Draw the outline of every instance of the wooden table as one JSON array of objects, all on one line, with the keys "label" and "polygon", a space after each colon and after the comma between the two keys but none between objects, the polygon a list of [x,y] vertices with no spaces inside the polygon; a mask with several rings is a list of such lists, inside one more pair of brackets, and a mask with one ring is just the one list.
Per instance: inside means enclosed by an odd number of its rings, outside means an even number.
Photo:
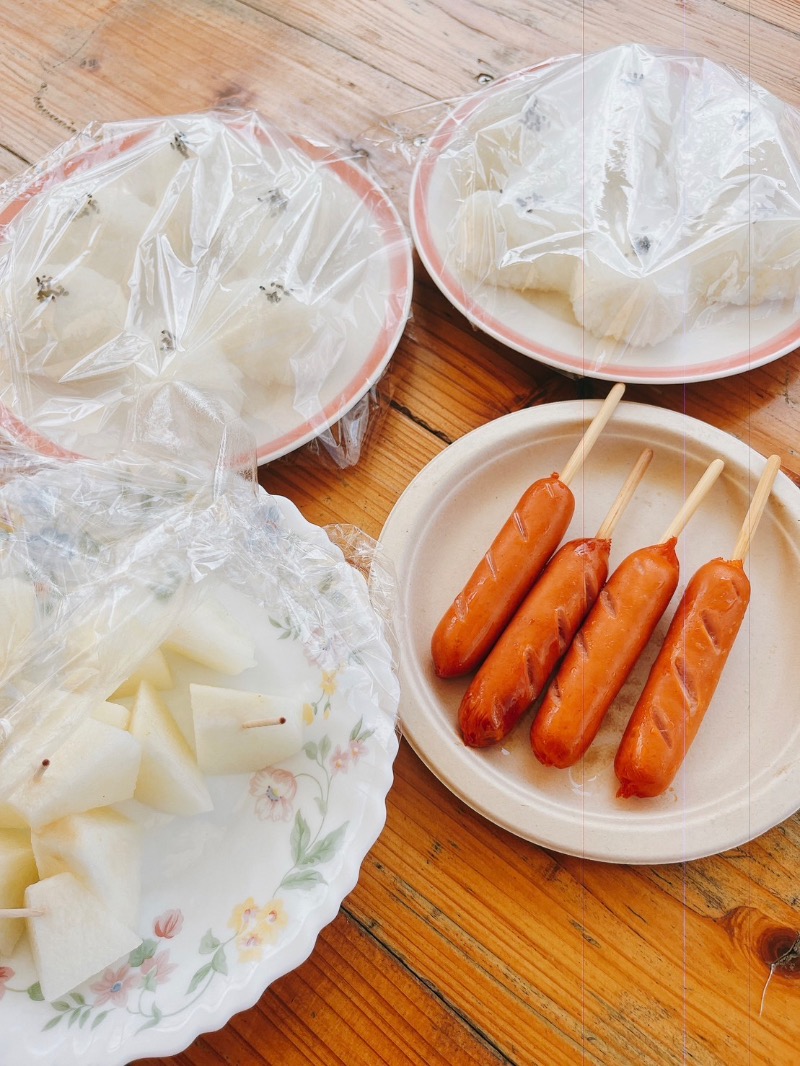
[{"label": "wooden table", "polygon": [[[165,1062],[191,1066],[269,1064],[484,1063],[790,1064],[800,1062],[800,959],[790,949],[800,930],[800,821],[797,815],[751,843],[708,860],[658,867],[625,867],[564,857],[510,836],[472,812],[437,781],[403,741],[384,831],[363,864],[359,882],[305,964],[270,987],[256,1006]],[[473,91],[483,82],[551,56],[634,40],[679,45],[733,64],[776,93],[800,106],[800,7],[790,0],[525,0],[47,0],[0,0],[4,28],[0,40],[0,177],[10,177],[91,121],[176,113],[224,104],[253,107],[279,122],[350,148],[370,148],[365,133],[386,115],[417,106],[423,124],[433,102]],[[479,335],[448,305],[418,262],[412,316],[382,387],[381,417],[358,465],[341,471],[309,446],[261,470],[264,487],[290,497],[313,523],[353,523],[376,538],[393,504],[417,472],[452,441],[501,414],[555,400],[605,395],[606,383],[565,377]],[[800,403],[800,355],[796,352],[760,369],[721,381],[684,386],[629,387],[628,398],[686,412],[743,438],[761,453],[779,452],[785,472],[800,484],[796,428]],[[409,165],[401,156],[383,152],[373,165],[404,216]],[[762,1006],[770,964],[778,959]]]}]

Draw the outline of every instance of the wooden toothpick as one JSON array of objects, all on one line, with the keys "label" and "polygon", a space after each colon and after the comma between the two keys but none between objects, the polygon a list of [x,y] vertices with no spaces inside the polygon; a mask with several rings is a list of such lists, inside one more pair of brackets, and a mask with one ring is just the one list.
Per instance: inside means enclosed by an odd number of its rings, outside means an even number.
[{"label": "wooden toothpick", "polygon": [[606,397],[597,414],[590,424],[577,446],[560,473],[559,480],[567,486],[577,473],[611,417],[621,399],[626,386],[620,382],[614,385]]},{"label": "wooden toothpick", "polygon": [[771,455],[756,488],[736,543],[731,560],[744,561],[749,551],[750,545],[771,493],[773,485],[781,466],[780,455]]},{"label": "wooden toothpick", "polygon": [[34,773],[33,778],[34,782],[40,781],[43,777],[50,764],[50,760],[46,757]]},{"label": "wooden toothpick", "polygon": [[42,917],[45,913],[42,909],[24,908],[10,908],[0,909],[0,920],[5,919],[22,919]]},{"label": "wooden toothpick", "polygon": [[612,505],[602,522],[596,534],[598,539],[607,539],[611,538],[618,522],[624,511],[632,499],[653,457],[653,450],[647,447],[642,452],[630,472]]},{"label": "wooden toothpick", "polygon": [[658,543],[665,543],[674,537],[678,537],[705,497],[721,473],[724,466],[723,461],[719,458],[712,461],[660,539]]},{"label": "wooden toothpick", "polygon": [[272,726],[286,724],[286,717],[280,717],[278,718],[268,718],[252,720],[242,724],[241,728],[246,729],[259,728],[265,726]]}]

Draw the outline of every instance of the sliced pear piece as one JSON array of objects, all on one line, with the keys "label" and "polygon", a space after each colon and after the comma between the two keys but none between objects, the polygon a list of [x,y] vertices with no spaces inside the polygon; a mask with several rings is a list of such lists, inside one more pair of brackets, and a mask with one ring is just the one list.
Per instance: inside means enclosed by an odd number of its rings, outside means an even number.
[{"label": "sliced pear piece", "polygon": [[142,682],[131,713],[130,732],[142,744],[142,761],[135,792],[137,800],[163,812],[179,815],[192,815],[212,810],[213,805],[207,786],[193,754],[166,705],[148,682]]},{"label": "sliced pear piece", "polygon": [[[303,742],[302,703],[299,699],[196,684],[190,684],[190,689],[198,765],[204,772],[211,775],[253,772],[277,763],[299,751]],[[271,723],[254,726],[255,721]]]},{"label": "sliced pear piece", "polygon": [[120,704],[109,701],[103,701],[94,708],[92,712],[92,717],[122,730],[127,730],[129,725],[130,713],[128,709]]},{"label": "sliced pear piece", "polygon": [[[0,908],[19,908],[24,904],[25,890],[39,878],[31,844],[30,834],[27,830],[12,829],[0,829]],[[0,957],[10,956],[19,938],[24,930],[24,921],[20,919],[0,919]]]},{"label": "sliced pear piece", "polygon": [[232,616],[222,604],[215,600],[205,600],[169,635],[163,646],[217,672],[231,676],[239,674],[256,665],[254,641],[241,622]]},{"label": "sliced pear piece", "polygon": [[31,834],[31,843],[39,877],[44,878],[67,872],[72,873],[126,925],[135,926],[139,912],[141,877],[142,827],[111,808],[100,808],[60,819]]},{"label": "sliced pear piece", "polygon": [[26,919],[29,938],[43,996],[48,1001],[55,1000],[128,954],[142,943],[142,938],[126,926],[71,873],[62,873],[30,885],[25,893],[25,906],[36,913]]},{"label": "sliced pear piece", "polygon": [[36,594],[34,586],[28,581],[15,577],[0,578],[0,603],[2,607],[0,614],[0,677],[4,674],[14,655],[22,645],[32,634],[36,623]]},{"label": "sliced pear piece", "polygon": [[28,823],[22,815],[13,807],[7,802],[0,802],[0,829],[10,828],[17,829],[29,829]]},{"label": "sliced pear piece", "polygon": [[74,814],[133,798],[141,759],[141,746],[129,733],[90,716],[77,726],[72,736],[51,754],[43,751],[43,768],[21,784],[8,799],[9,805],[21,815],[34,830],[68,814]]},{"label": "sliced pear piece", "polygon": [[144,658],[137,668],[112,694],[111,699],[117,699],[126,697],[135,696],[141,682],[146,681],[158,690],[167,690],[173,687],[173,678],[164,654],[160,648],[156,648],[153,652]]}]

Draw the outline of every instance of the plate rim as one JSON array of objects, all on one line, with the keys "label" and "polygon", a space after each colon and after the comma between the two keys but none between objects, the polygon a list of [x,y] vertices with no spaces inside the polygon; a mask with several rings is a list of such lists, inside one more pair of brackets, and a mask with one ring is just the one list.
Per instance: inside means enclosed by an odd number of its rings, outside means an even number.
[{"label": "plate rim", "polygon": [[[436,738],[431,746],[428,735],[437,733],[435,725],[427,721],[426,711],[417,707],[409,720],[406,703],[424,687],[409,679],[406,664],[409,656],[401,653],[399,661],[401,729],[404,737],[428,769],[461,801],[492,823],[514,835],[546,849],[583,859],[629,865],[663,865],[708,857],[747,843],[779,824],[800,808],[800,790],[770,815],[755,822],[748,818],[748,835],[731,833],[727,838],[709,843],[707,839],[690,850],[683,845],[656,853],[632,845],[615,851],[590,844],[581,848],[563,846],[563,842],[521,821],[522,810],[535,806],[535,798],[524,807],[518,799],[501,796],[506,811],[513,807],[516,817],[508,817],[460,780],[464,770],[453,762],[453,771],[448,770],[447,751],[439,752]],[[381,532],[378,543],[396,568],[399,581],[403,583],[408,541],[413,540],[414,520],[406,528],[406,510],[418,502],[430,502],[430,493],[438,490],[449,469],[459,470],[480,457],[483,439],[503,432],[506,427],[525,427],[529,434],[557,427],[561,421],[577,416],[586,421],[599,407],[601,400],[565,400],[512,412],[474,429],[447,447],[422,468],[393,506]],[[745,466],[748,459],[757,458],[763,466],[764,457],[733,435],[689,415],[641,403],[622,401],[618,410],[641,420],[645,429],[655,411],[665,428],[708,449],[723,444],[728,454],[734,453]],[[772,492],[800,518],[800,502],[795,484],[781,470]],[[669,830],[669,813],[659,812],[661,826],[653,835]],[[404,626],[407,614],[405,601],[397,605]],[[771,791],[777,782],[773,776],[763,792]],[[497,787],[491,781],[485,791],[494,793]],[[487,785],[486,778],[476,778],[482,787]],[[795,777],[800,777],[800,762],[795,768]]]}]

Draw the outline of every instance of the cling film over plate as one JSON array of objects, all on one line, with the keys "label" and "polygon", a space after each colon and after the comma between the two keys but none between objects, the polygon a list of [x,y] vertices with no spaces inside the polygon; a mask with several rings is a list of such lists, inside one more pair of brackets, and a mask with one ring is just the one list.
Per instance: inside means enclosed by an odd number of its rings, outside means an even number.
[{"label": "cling film over plate", "polygon": [[371,701],[391,719],[396,705],[389,622],[392,578],[369,539],[355,529],[309,527],[286,501],[269,495],[256,484],[254,442],[221,402],[213,404],[203,392],[175,382],[151,393],[149,405],[139,404],[133,428],[113,461],[43,454],[0,429],[0,804],[55,750],[202,604],[229,593],[250,604],[248,616],[268,631],[276,624],[291,634],[314,667],[332,673],[357,660]]},{"label": "cling film over plate", "polygon": [[510,334],[579,351],[588,372],[626,351],[644,353],[742,313],[754,317],[797,308],[800,285],[800,115],[735,70],[686,53],[626,44],[598,54],[552,60],[502,79],[486,89],[448,105],[448,113],[418,155],[415,235],[424,258],[479,323],[491,326],[501,320]]},{"label": "cling film over plate", "polygon": [[259,463],[274,458],[324,433],[356,405],[345,463],[359,458],[350,438],[366,432],[363,398],[375,388],[403,328],[408,311],[410,244],[390,203],[357,161],[312,141],[283,132],[252,112],[226,111],[91,126],[0,192],[0,402],[27,427],[60,447],[97,458],[114,454],[141,393],[176,380],[225,400],[255,435]]}]

